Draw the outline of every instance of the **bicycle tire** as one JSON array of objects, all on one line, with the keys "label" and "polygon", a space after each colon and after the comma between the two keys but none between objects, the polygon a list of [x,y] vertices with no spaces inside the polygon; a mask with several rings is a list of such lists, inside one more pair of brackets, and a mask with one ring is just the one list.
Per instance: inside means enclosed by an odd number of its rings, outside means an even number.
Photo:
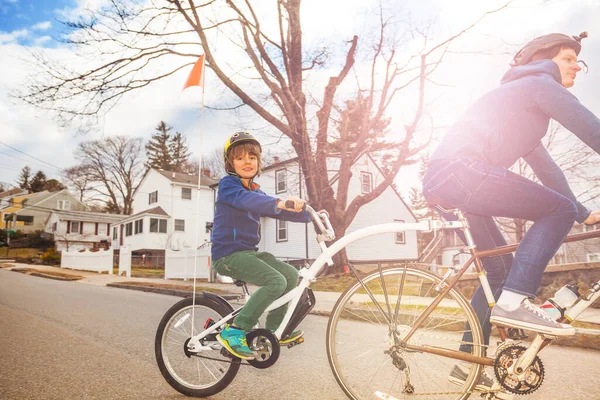
[{"label": "bicycle tire", "polygon": [[[349,398],[356,400],[372,399],[378,397],[383,399],[387,395],[397,399],[415,398],[424,399],[467,399],[481,371],[481,366],[473,364],[463,385],[459,386],[449,381],[448,376],[457,360],[432,354],[395,347],[398,351],[385,354],[395,343],[392,333],[392,325],[387,322],[381,311],[397,322],[398,337],[402,339],[425,308],[434,298],[435,288],[441,281],[440,277],[429,272],[411,267],[392,267],[366,275],[362,280],[374,297],[374,301],[358,281],[344,291],[333,308],[327,327],[326,345],[329,362],[337,382]],[[454,350],[458,350],[468,322],[472,332],[471,355],[480,356],[484,355],[483,337],[476,314],[462,294],[453,288],[414,333],[407,344],[430,345]],[[406,366],[409,371],[410,384],[407,385]],[[382,309],[378,309],[375,303],[379,303]],[[399,291],[403,295],[398,299]]]},{"label": "bicycle tire", "polygon": [[[191,335],[191,325],[192,298],[188,297],[178,302],[167,311],[159,324],[155,338],[155,355],[161,374],[172,387],[184,395],[195,397],[207,397],[215,394],[226,388],[235,377],[240,367],[240,358],[221,354],[220,349],[203,351],[197,355],[186,355],[184,348]],[[232,308],[204,296],[196,296],[194,318],[195,334],[204,330],[204,326],[210,317],[215,322],[232,312]],[[217,343],[215,339],[209,337],[204,344],[212,344]]]}]

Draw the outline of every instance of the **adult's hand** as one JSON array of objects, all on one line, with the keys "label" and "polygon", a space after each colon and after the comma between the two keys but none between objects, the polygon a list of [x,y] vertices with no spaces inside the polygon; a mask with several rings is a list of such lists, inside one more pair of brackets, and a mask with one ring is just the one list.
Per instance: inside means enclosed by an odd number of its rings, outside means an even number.
[{"label": "adult's hand", "polygon": [[592,211],[588,217],[583,223],[587,225],[593,225],[597,223],[600,223],[600,210],[595,210],[597,211]]}]

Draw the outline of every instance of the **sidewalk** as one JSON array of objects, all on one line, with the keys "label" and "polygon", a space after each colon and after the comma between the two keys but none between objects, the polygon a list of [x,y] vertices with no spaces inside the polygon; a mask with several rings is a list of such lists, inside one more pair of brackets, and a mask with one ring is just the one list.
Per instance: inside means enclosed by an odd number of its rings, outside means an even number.
[{"label": "sidewalk", "polygon": [[[37,270],[79,276],[83,278],[72,282],[129,289],[143,290],[184,297],[191,294],[189,292],[144,288],[143,283],[157,283],[176,286],[193,286],[193,280],[167,280],[160,278],[144,278],[120,276],[116,275],[102,274],[96,272],[65,269],[51,266],[14,263],[8,263],[15,266],[7,269],[18,268],[31,268]],[[579,330],[584,333],[572,338],[566,338],[555,340],[556,344],[580,347],[586,347],[600,350],[600,309],[589,308],[578,318],[578,322],[582,322],[592,325],[588,328]],[[337,292],[324,292],[314,291],[316,302],[311,314],[328,316],[341,294]],[[198,281],[196,285],[205,288],[213,288],[232,294],[223,296],[234,303],[240,303],[234,299],[242,296],[242,289],[230,283],[209,283],[205,281]],[[143,284],[139,287],[120,286],[127,282],[134,282],[139,285]],[[248,284],[250,294],[258,288]]]}]

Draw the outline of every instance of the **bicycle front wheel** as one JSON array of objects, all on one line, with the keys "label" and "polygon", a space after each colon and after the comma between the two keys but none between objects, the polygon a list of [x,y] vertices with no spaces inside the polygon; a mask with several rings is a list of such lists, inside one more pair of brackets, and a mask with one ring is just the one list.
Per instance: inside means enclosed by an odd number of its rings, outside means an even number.
[{"label": "bicycle front wheel", "polygon": [[[474,363],[462,379],[450,381],[448,377],[456,363],[455,359],[416,350],[411,350],[409,346],[434,346],[439,349],[458,350],[463,343],[463,350],[480,357],[484,354],[483,338],[477,317],[467,300],[453,288],[432,311],[406,343],[402,341],[420,315],[438,296],[440,278],[430,272],[410,267],[394,267],[372,273],[350,287],[342,294],[333,309],[328,324],[326,342],[329,362],[335,377],[343,390],[351,399],[360,400],[392,397],[399,399],[417,398],[422,399],[467,399],[479,374],[480,367]],[[462,337],[468,330],[472,339]]]},{"label": "bicycle front wheel", "polygon": [[[228,386],[236,375],[240,367],[240,358],[224,356],[220,351],[221,347],[216,340],[216,336],[220,331],[206,337],[200,342],[204,346],[215,348],[195,353],[187,353],[187,343],[192,336],[203,331],[206,324],[218,321],[232,311],[224,305],[203,296],[197,296],[194,306],[191,297],[181,300],[168,310],[160,322],[155,339],[155,354],[160,371],[168,383],[176,390],[188,396],[201,397],[206,397],[216,394]],[[195,314],[192,319],[192,309]]]}]

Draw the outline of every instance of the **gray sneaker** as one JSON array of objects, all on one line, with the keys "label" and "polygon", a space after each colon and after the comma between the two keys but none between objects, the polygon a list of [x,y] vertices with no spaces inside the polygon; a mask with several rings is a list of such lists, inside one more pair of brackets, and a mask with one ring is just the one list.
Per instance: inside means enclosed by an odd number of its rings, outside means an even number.
[{"label": "gray sneaker", "polygon": [[498,305],[493,308],[490,318],[490,322],[495,325],[520,328],[554,336],[570,336],[575,334],[575,329],[570,325],[558,323],[540,308],[532,303],[528,299],[524,299],[520,306],[516,309],[511,311],[505,309]]},{"label": "gray sneaker", "polygon": [[[466,363],[461,363],[454,364],[454,366],[448,377],[448,380],[453,383],[459,385],[464,385],[465,382],[472,368],[472,364]],[[494,380],[487,375],[484,370],[480,375],[478,380],[475,386],[475,389],[481,391],[490,391],[493,385]]]}]

